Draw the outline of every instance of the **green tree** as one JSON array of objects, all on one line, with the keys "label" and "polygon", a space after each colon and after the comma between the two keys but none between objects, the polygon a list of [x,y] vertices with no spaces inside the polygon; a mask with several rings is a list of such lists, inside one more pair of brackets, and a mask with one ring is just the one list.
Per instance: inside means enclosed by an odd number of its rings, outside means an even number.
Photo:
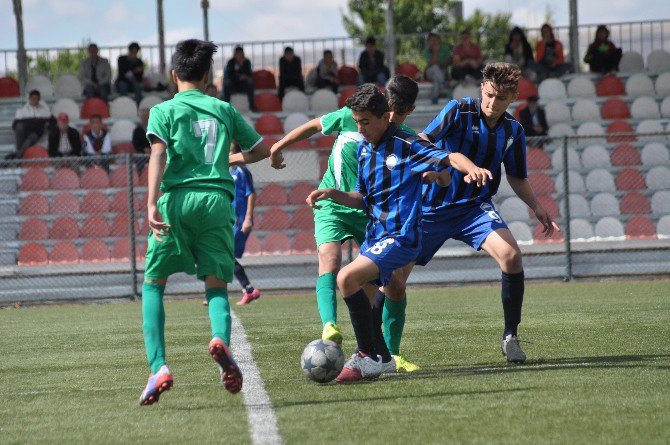
[{"label": "green tree", "polygon": [[78,75],[80,63],[88,57],[87,49],[88,43],[84,43],[81,48],[73,49],[66,49],[57,51],[54,57],[53,53],[47,52],[28,57],[28,67],[29,78],[37,74],[48,76],[53,83],[61,74],[68,73]]}]

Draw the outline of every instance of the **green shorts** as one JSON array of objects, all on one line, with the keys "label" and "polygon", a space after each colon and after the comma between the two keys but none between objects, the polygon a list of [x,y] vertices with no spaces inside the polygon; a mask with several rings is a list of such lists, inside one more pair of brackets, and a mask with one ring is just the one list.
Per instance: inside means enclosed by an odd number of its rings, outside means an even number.
[{"label": "green shorts", "polygon": [[344,242],[345,240],[353,238],[360,247],[365,238],[366,228],[369,221],[369,217],[363,213],[340,212],[325,206],[323,208],[314,210],[315,233],[315,237],[317,248],[322,244],[330,242]]},{"label": "green shorts", "polygon": [[208,275],[215,275],[221,280],[228,282],[232,281],[234,267],[233,234],[234,213],[230,197],[226,192],[208,189],[182,188],[165,193],[158,201],[158,209],[166,222],[171,226],[167,235],[159,243],[149,232],[145,272],[145,279],[157,280],[179,272],[184,272],[191,275],[196,274],[201,281]]}]

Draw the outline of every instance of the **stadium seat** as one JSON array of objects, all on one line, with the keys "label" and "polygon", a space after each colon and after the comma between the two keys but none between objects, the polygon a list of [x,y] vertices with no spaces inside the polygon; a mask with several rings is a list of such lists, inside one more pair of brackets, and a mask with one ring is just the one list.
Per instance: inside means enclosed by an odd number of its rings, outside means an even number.
[{"label": "stadium seat", "polygon": [[585,179],[585,185],[588,192],[614,192],[615,188],[614,179],[611,173],[607,170],[600,168],[589,171]]},{"label": "stadium seat", "polygon": [[[656,119],[645,119],[638,123],[636,128],[636,132],[640,134],[655,133],[663,133],[664,131],[663,126],[661,121]],[[666,136],[664,135],[651,135],[647,136],[637,136],[638,141],[646,143],[649,142],[654,142],[659,140],[664,140]]]},{"label": "stadium seat", "polygon": [[520,78],[518,84],[518,95],[517,100],[525,100],[531,96],[538,96],[538,90],[535,84],[531,81],[524,78]]},{"label": "stadium seat", "polygon": [[663,118],[670,118],[670,96],[667,96],[662,100],[660,108],[661,114]]},{"label": "stadium seat", "polygon": [[633,119],[657,119],[661,117],[660,112],[659,105],[654,98],[646,96],[642,96],[635,99],[631,106],[630,112]]},{"label": "stadium seat", "polygon": [[50,214],[76,214],[80,213],[80,206],[78,198],[74,194],[67,192],[60,192],[55,196],[51,202],[50,207]]},{"label": "stadium seat", "polygon": [[539,148],[531,148],[527,153],[527,158],[526,162],[528,170],[541,170],[552,169],[552,164],[551,160],[545,151]]},{"label": "stadium seat", "polygon": [[67,216],[62,216],[53,221],[51,229],[49,233],[49,238],[58,240],[63,239],[70,239],[79,238],[80,234],[79,226],[77,222],[74,218]]},{"label": "stadium seat", "polygon": [[29,218],[22,223],[19,230],[19,240],[23,241],[28,240],[45,240],[49,238],[49,231],[46,223],[44,220],[32,217],[34,218]]},{"label": "stadium seat", "polygon": [[305,114],[301,112],[292,112],[285,118],[283,128],[284,126],[284,132],[288,133],[302,125],[310,121],[310,118]]},{"label": "stadium seat", "polygon": [[616,98],[608,98],[601,107],[601,115],[602,119],[627,119],[631,117],[629,109],[627,105],[623,100]]},{"label": "stadium seat", "polygon": [[80,81],[78,77],[73,74],[67,73],[63,74],[56,80],[54,90],[56,97],[65,98],[70,98],[77,99],[81,97],[83,88]]},{"label": "stadium seat", "polygon": [[132,143],[128,142],[121,142],[123,143],[115,144],[112,148],[112,154],[123,154],[127,153],[131,154],[135,154],[137,153]]},{"label": "stadium seat", "polygon": [[99,98],[95,97],[92,97],[85,100],[83,104],[81,109],[81,113],[80,117],[83,119],[89,119],[93,115],[100,115],[103,119],[111,117],[110,116],[109,108],[107,102]]},{"label": "stadium seat", "polygon": [[237,109],[240,113],[246,113],[250,111],[249,102],[246,94],[235,93],[231,95],[230,104]]},{"label": "stadium seat", "polygon": [[95,214],[101,213],[105,213],[110,211],[110,207],[108,199],[104,194],[98,191],[91,191],[86,194],[83,198],[80,210],[82,213]]},{"label": "stadium seat", "polygon": [[410,62],[405,62],[398,65],[395,72],[396,74],[405,76],[410,78],[414,80],[414,81],[418,81],[420,76],[420,71],[418,67],[414,64]]},{"label": "stadium seat", "polygon": [[252,72],[252,77],[255,90],[256,89],[269,89],[276,90],[277,86],[274,74],[267,70],[263,69],[259,69]]},{"label": "stadium seat", "polygon": [[296,234],[294,238],[291,250],[293,254],[314,254],[317,252],[315,239],[313,231],[303,231]]},{"label": "stadium seat", "polygon": [[298,205],[305,206],[305,200],[310,193],[317,188],[316,186],[308,183],[299,183],[292,186],[288,194],[288,204],[294,205]]},{"label": "stadium seat", "polygon": [[[585,122],[580,125],[577,130],[577,135],[585,137],[573,142],[580,146],[587,145],[595,145],[606,144],[607,141],[605,137],[605,130],[599,122],[588,121],[590,122]],[[603,136],[601,137],[594,137],[596,136]]]},{"label": "stadium seat", "polygon": [[551,125],[561,122],[569,122],[571,118],[570,108],[562,102],[558,101],[552,101],[545,106],[546,119],[548,124]]},{"label": "stadium seat", "polygon": [[293,90],[285,93],[285,94],[282,100],[282,108],[284,112],[299,112],[301,113],[309,109],[309,102],[307,97],[303,91],[297,90]]},{"label": "stadium seat", "polygon": [[289,239],[287,235],[283,233],[272,233],[265,238],[263,243],[262,252],[263,255],[286,255],[290,254],[290,244]]},{"label": "stadium seat", "polygon": [[163,102],[162,98],[156,95],[151,94],[151,95],[144,96],[140,102],[138,109],[150,109],[154,106]]},{"label": "stadium seat", "polygon": [[651,213],[651,207],[648,197],[638,192],[629,192],[621,198],[620,205],[620,210],[622,215],[645,215]]},{"label": "stadium seat", "polygon": [[625,236],[624,228],[620,220],[614,217],[604,217],[597,222],[595,226],[595,237],[603,239],[623,239]]},{"label": "stadium seat", "polygon": [[282,111],[282,107],[281,102],[278,96],[274,93],[260,93],[255,96],[254,101],[255,106],[259,112],[278,112]]},{"label": "stadium seat", "polygon": [[[129,215],[125,214],[119,214],[113,221],[111,225],[110,232],[111,237],[122,237],[129,236],[130,231],[129,228],[130,223],[129,220]],[[141,233],[140,231],[139,222],[135,219],[134,224],[135,236]]]},{"label": "stadium seat", "polygon": [[499,207],[499,210],[501,215],[505,221],[526,221],[529,219],[528,208],[526,204],[519,198],[515,196],[512,196],[504,200]]},{"label": "stadium seat", "polygon": [[41,100],[45,102],[53,100],[54,94],[53,87],[49,78],[41,75],[36,75],[29,79],[25,86],[24,91],[28,92],[32,90],[37,90],[40,92]]},{"label": "stadium seat", "polygon": [[571,241],[590,240],[594,235],[593,229],[591,225],[588,220],[579,218],[571,219],[570,223]]},{"label": "stadium seat", "polygon": [[329,89],[323,88],[316,91],[311,95],[310,102],[310,107],[311,111],[317,114],[325,113],[333,111],[337,109],[338,105],[338,100],[336,95]]},{"label": "stadium seat", "polygon": [[657,166],[652,168],[647,172],[646,177],[646,184],[649,189],[654,191],[659,190],[670,190],[670,169],[665,166]]},{"label": "stadium seat", "polygon": [[[263,141],[270,147],[271,147],[276,143],[280,140],[279,139],[275,137],[266,135],[263,136]],[[296,144],[292,147],[295,147],[295,145],[299,145],[303,142],[301,142]],[[302,141],[308,143],[309,145],[309,141]]]},{"label": "stadium seat", "polygon": [[57,116],[61,113],[64,113],[68,115],[70,121],[74,121],[79,119],[80,113],[80,106],[71,98],[67,97],[65,98],[61,98],[56,101],[52,107],[52,112],[53,116]]},{"label": "stadium seat", "polygon": [[[35,145],[27,148],[24,152],[22,158],[25,159],[39,159],[48,158],[49,156],[47,149],[44,146]],[[40,164],[40,165],[45,166],[49,166],[49,164],[44,165]],[[29,165],[35,165],[34,163]]]},{"label": "stadium seat", "polygon": [[132,141],[132,135],[136,125],[133,121],[126,119],[120,119],[115,121],[110,130],[110,135],[112,144],[117,144]]},{"label": "stadium seat", "polygon": [[314,229],[314,224],[313,213],[311,207],[304,206],[297,209],[292,215],[290,223],[290,227],[296,229]]},{"label": "stadium seat", "polygon": [[[119,190],[113,195],[110,206],[110,211],[112,212],[123,213],[127,212],[129,207],[128,199],[129,197],[128,190]],[[133,199],[135,211],[140,211],[140,203],[137,199]]]},{"label": "stadium seat", "polygon": [[25,266],[44,265],[48,264],[48,253],[46,249],[42,244],[36,243],[28,243],[20,249],[18,256],[18,266]]},{"label": "stadium seat", "polygon": [[459,98],[470,97],[476,99],[480,97],[481,93],[481,89],[479,86],[468,84],[459,84],[454,88],[452,95],[455,98]]},{"label": "stadium seat", "polygon": [[356,89],[355,87],[349,87],[340,93],[338,100],[338,107],[341,108],[345,106],[346,99],[353,95],[355,93]]},{"label": "stadium seat", "polygon": [[548,175],[544,173],[533,173],[529,175],[528,180],[534,193],[539,196],[549,195],[556,192],[552,178]]},{"label": "stadium seat", "polygon": [[625,90],[625,86],[621,79],[614,74],[610,74],[603,77],[597,82],[596,87],[596,94],[601,97],[606,96],[622,96],[626,94]]},{"label": "stadium seat", "polygon": [[[109,174],[110,180],[110,187],[119,187],[123,188],[128,187],[128,173],[127,166],[124,164],[120,165],[117,165],[115,169]],[[139,181],[139,177],[136,170],[133,165],[132,169],[133,185],[138,186]]]},{"label": "stadium seat", "polygon": [[49,213],[49,203],[47,199],[44,195],[40,194],[33,193],[23,198],[20,203],[19,208],[19,215],[25,216],[30,215],[45,215]]},{"label": "stadium seat", "polygon": [[284,129],[281,121],[279,117],[274,114],[267,113],[260,116],[256,122],[255,128],[258,133],[262,135],[283,135]]},{"label": "stadium seat", "polygon": [[82,248],[82,253],[80,259],[81,262],[91,263],[106,262],[110,261],[110,253],[108,247],[106,243],[98,239],[91,239],[84,244]]},{"label": "stadium seat", "polygon": [[609,154],[607,150],[604,146],[600,145],[590,145],[582,151],[581,157],[581,161],[582,165],[585,169],[592,169],[602,167],[608,168],[611,166],[609,158]]},{"label": "stadium seat", "polygon": [[632,126],[626,121],[621,120],[617,120],[609,124],[606,130],[607,135],[607,141],[610,142],[636,141],[636,136],[633,134],[634,130]]},{"label": "stadium seat", "polygon": [[290,150],[301,150],[312,149],[312,145],[310,139],[304,139],[292,144],[286,149]]},{"label": "stadium seat", "polygon": [[670,96],[670,72],[666,72],[659,75],[656,80],[655,85],[655,93],[657,96],[664,97]]},{"label": "stadium seat", "polygon": [[245,246],[245,250],[244,255],[247,256],[259,256],[262,252],[261,244],[257,237],[252,233],[248,238]]},{"label": "stadium seat", "polygon": [[528,225],[524,222],[520,221],[513,221],[508,224],[509,229],[512,233],[517,242],[526,243],[531,242],[533,239],[532,232]]},{"label": "stadium seat", "polygon": [[281,186],[277,184],[267,184],[259,193],[256,202],[256,206],[277,206],[286,205],[288,201],[287,196],[285,189]]},{"label": "stadium seat", "polygon": [[[557,202],[548,196],[538,196],[538,201],[544,208],[549,214],[553,218],[559,218],[561,215]],[[530,209],[528,209],[531,218],[535,218],[535,213]]]},{"label": "stadium seat", "polygon": [[565,136],[574,136],[575,132],[573,128],[569,125],[565,123],[558,123],[553,125],[549,128],[548,135],[553,138],[559,138]]},{"label": "stadium seat", "polygon": [[357,85],[358,81],[358,76],[359,74],[357,69],[353,67],[344,65],[339,68],[338,73],[338,78],[341,86]]},{"label": "stadium seat", "polygon": [[285,230],[290,228],[289,217],[285,211],[278,207],[274,207],[264,212],[262,216],[260,224],[258,226],[259,230]]},{"label": "stadium seat", "polygon": [[663,49],[657,49],[650,52],[647,56],[647,64],[646,62],[647,71],[658,74],[670,71],[670,53]]},{"label": "stadium seat", "polygon": [[521,120],[521,116],[520,118],[521,111],[527,107],[527,102],[522,102],[516,106],[513,113],[513,116],[516,120],[520,122]]},{"label": "stadium seat", "polygon": [[628,221],[626,225],[626,235],[627,239],[654,239],[657,237],[655,224],[648,218],[643,216],[635,216]]},{"label": "stadium seat", "polygon": [[69,168],[60,168],[54,172],[50,180],[50,189],[57,190],[74,190],[80,188],[80,183],[79,178],[76,172]]},{"label": "stadium seat", "polygon": [[641,161],[639,153],[636,147],[627,143],[623,143],[616,146],[612,151],[610,157],[611,165],[616,167],[631,166],[636,166],[641,165]]},{"label": "stadium seat", "polygon": [[4,98],[19,97],[20,95],[20,87],[18,82],[14,79],[10,77],[0,77],[0,98]]},{"label": "stadium seat", "polygon": [[626,73],[632,73],[644,71],[644,60],[641,54],[635,51],[628,51],[623,53],[619,63],[619,71]]},{"label": "stadium seat", "polygon": [[539,244],[560,243],[564,242],[564,237],[563,232],[554,231],[551,237],[547,237],[543,231],[544,228],[542,224],[538,222],[535,226],[533,233],[533,242]]},{"label": "stadium seat", "polygon": [[[574,193],[570,193],[570,212],[571,218],[589,218],[591,215],[590,207],[585,197],[581,194]],[[565,203],[564,202],[564,197],[560,202],[559,210],[561,211],[562,216]]]},{"label": "stadium seat", "polygon": [[619,171],[615,180],[616,189],[621,191],[640,190],[646,188],[644,177],[642,173],[636,169],[629,168]]},{"label": "stadium seat", "polygon": [[583,98],[576,101],[572,108],[572,120],[580,122],[595,121],[600,120],[601,116],[600,109],[594,100],[590,99],[583,99]]},{"label": "stadium seat", "polygon": [[[583,177],[577,172],[569,169],[568,177],[569,193],[585,193],[585,188]],[[555,186],[558,194],[564,194],[563,185],[563,177],[564,173],[561,171],[556,177],[555,182]]]},{"label": "stadium seat", "polygon": [[115,119],[136,119],[138,116],[138,111],[137,104],[134,100],[129,97],[125,96],[120,96],[112,100],[110,104],[110,116]]},{"label": "stadium seat", "polygon": [[110,261],[130,261],[131,254],[130,241],[128,238],[121,238],[123,239],[116,240],[113,245],[111,254]]},{"label": "stadium seat", "polygon": [[92,215],[85,219],[82,224],[81,235],[82,238],[92,238],[96,239],[110,237],[110,228],[108,220],[104,217],[100,215]]},{"label": "stadium seat", "polygon": [[655,92],[654,87],[654,83],[648,75],[644,73],[638,73],[629,77],[626,81],[625,85],[626,93],[629,98],[635,98],[647,96],[654,96]]},{"label": "stadium seat", "polygon": [[28,169],[23,175],[21,179],[20,190],[22,191],[26,191],[49,190],[49,178],[47,173],[42,169],[33,167]]},{"label": "stadium seat", "polygon": [[539,97],[545,101],[559,100],[564,99],[567,97],[566,87],[560,79],[549,78],[542,81],[538,87]]},{"label": "stadium seat", "polygon": [[[573,148],[569,146],[568,150],[568,163],[569,169],[577,169],[581,168],[580,160],[577,151]],[[557,169],[563,169],[563,149],[555,150],[552,154],[552,165]]]},{"label": "stadium seat", "polygon": [[670,163],[670,154],[665,144],[658,142],[651,142],[646,144],[642,150],[641,155],[641,160],[643,165],[648,166],[662,165]]},{"label": "stadium seat", "polygon": [[139,179],[139,186],[144,187],[146,187],[148,184],[148,169],[149,168],[145,167],[140,174]]},{"label": "stadium seat", "polygon": [[656,231],[659,238],[665,239],[670,238],[670,215],[666,215],[661,217],[658,222],[656,227]]},{"label": "stadium seat", "polygon": [[51,249],[49,256],[49,264],[75,264],[79,262],[79,254],[76,246],[71,242],[66,241],[62,241],[55,244]]},{"label": "stadium seat", "polygon": [[331,149],[333,146],[335,142],[335,137],[334,137],[330,135],[320,135],[316,140],[314,146],[317,148]]},{"label": "stadium seat", "polygon": [[577,76],[570,80],[567,87],[567,95],[571,98],[592,98],[596,96],[596,90],[594,84],[588,76]]}]

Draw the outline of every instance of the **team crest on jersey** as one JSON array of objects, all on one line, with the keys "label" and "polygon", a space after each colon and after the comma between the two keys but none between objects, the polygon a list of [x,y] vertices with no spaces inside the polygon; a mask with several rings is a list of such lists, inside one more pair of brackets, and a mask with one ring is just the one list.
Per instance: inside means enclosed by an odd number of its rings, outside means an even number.
[{"label": "team crest on jersey", "polygon": [[399,162],[399,158],[394,154],[390,154],[386,159],[385,163],[386,167],[390,170],[392,170],[397,166]]},{"label": "team crest on jersey", "polygon": [[475,134],[479,134],[479,127],[475,126],[473,126],[472,129],[472,133]]},{"label": "team crest on jersey", "polygon": [[510,147],[513,143],[514,141],[513,137],[510,137],[507,141],[506,150],[510,148]]}]

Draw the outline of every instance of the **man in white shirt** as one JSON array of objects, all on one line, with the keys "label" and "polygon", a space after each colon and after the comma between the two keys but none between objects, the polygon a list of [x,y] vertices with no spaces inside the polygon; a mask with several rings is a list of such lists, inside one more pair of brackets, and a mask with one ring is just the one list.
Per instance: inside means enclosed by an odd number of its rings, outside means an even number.
[{"label": "man in white shirt", "polygon": [[21,158],[25,150],[36,143],[43,135],[51,115],[48,105],[40,101],[41,96],[39,90],[33,90],[29,92],[28,103],[16,111],[12,127],[15,133],[16,147],[16,152],[7,156],[7,158]]},{"label": "man in white shirt", "polygon": [[[88,156],[107,155],[112,154],[111,134],[103,125],[101,115],[92,115],[89,121],[90,129],[83,134],[84,144],[84,155]],[[107,169],[112,161],[110,160],[98,160],[87,164],[97,165]]]}]

